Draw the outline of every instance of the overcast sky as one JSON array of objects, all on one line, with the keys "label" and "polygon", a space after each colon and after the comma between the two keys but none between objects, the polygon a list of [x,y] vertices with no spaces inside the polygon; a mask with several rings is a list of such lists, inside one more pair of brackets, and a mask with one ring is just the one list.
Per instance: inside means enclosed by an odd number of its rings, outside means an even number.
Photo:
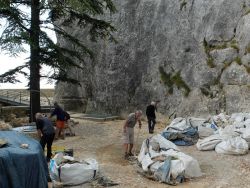
[{"label": "overcast sky", "polygon": [[[28,54],[22,54],[18,57],[14,58],[4,54],[0,52],[0,64],[1,62],[0,74],[2,74],[10,69],[14,68],[19,65],[21,65],[24,60],[30,55]],[[14,89],[27,88],[28,80],[21,75],[17,78],[22,82],[20,83],[13,84],[7,83],[0,83],[0,89]],[[44,79],[40,81],[41,88],[54,88],[54,84],[49,84],[48,85],[47,80]],[[47,71],[50,69],[48,68],[43,68],[42,72],[43,71]]]},{"label": "overcast sky", "polygon": [[[12,69],[20,65],[24,62],[25,62],[25,58],[27,58],[29,57],[29,53],[23,53],[18,56],[20,57],[13,58],[15,57],[10,57],[6,52],[0,51],[0,74],[2,74],[4,73],[10,69]],[[13,84],[7,83],[0,83],[0,89],[12,89],[27,88],[28,80],[24,77],[21,75],[17,78],[22,82],[20,83]],[[48,85],[47,80],[43,79],[40,83],[41,88],[54,88],[54,84],[49,84]],[[50,30],[45,30],[50,37],[51,37],[54,42],[56,42],[56,38],[55,33]],[[42,67],[42,72],[48,72],[50,68],[46,67]],[[29,9],[25,8],[26,7],[21,7],[22,11],[27,12],[29,12]],[[44,19],[46,19],[48,15],[48,13],[44,13],[41,18]],[[0,36],[3,30],[0,26]],[[4,25],[3,20],[1,20],[1,23],[3,27]]]}]

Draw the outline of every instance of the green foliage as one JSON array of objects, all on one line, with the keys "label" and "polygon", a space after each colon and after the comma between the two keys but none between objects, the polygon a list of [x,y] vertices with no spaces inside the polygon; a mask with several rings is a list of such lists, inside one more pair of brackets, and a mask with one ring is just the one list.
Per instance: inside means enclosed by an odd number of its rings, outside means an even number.
[{"label": "green foliage", "polygon": [[173,75],[172,79],[175,84],[179,90],[180,89],[183,88],[185,90],[184,95],[187,97],[188,96],[190,92],[190,88],[188,86],[183,80],[181,76],[180,71],[179,71],[174,75]]},{"label": "green foliage", "polygon": [[244,65],[245,68],[248,74],[250,74],[250,66]]},{"label": "green foliage", "polygon": [[[17,82],[16,75],[18,73],[24,74],[29,80],[30,98],[31,98],[30,105],[30,121],[34,120],[35,113],[40,111],[40,79],[43,77],[53,80],[65,82],[69,82],[75,84],[81,84],[74,75],[69,75],[68,72],[71,68],[83,69],[85,57],[93,59],[94,55],[90,49],[77,37],[73,36],[72,27],[77,26],[87,31],[92,41],[95,42],[100,39],[115,41],[112,34],[115,30],[111,23],[100,19],[108,12],[113,13],[115,9],[111,0],[55,0],[51,1],[45,0],[24,0],[20,1],[14,0],[0,0],[0,20],[4,22],[7,21],[7,24],[0,26],[3,31],[0,37],[0,44],[1,50],[5,51],[12,55],[17,55],[24,50],[23,45],[29,46],[30,50],[30,54],[28,62],[23,66],[18,67],[0,75],[0,82]],[[44,32],[44,28],[55,32],[57,36],[64,40],[71,45],[67,47],[60,46],[60,43],[56,43]],[[50,67],[52,71],[48,74],[43,74],[40,70],[42,65],[46,65]],[[30,70],[29,76],[22,70],[26,68]],[[49,16],[44,18],[45,12],[49,12]],[[56,23],[60,23],[58,26]]]},{"label": "green foliage", "polygon": [[204,37],[203,44],[204,48],[206,53],[210,53],[210,51],[215,50],[223,49],[227,48],[227,43],[225,42],[219,45],[214,45],[208,44],[206,40],[205,39]]},{"label": "green foliage", "polygon": [[166,73],[163,68],[164,67],[159,67],[160,76],[162,81],[168,88],[168,92],[169,94],[173,94],[173,89],[174,85],[179,89],[184,89],[184,96],[188,96],[190,92],[190,89],[183,79],[182,79],[180,71],[172,75],[171,73]]},{"label": "green foliage", "polygon": [[214,60],[210,55],[207,60],[207,64],[210,68],[214,68],[217,66],[214,64]]},{"label": "green foliage", "polygon": [[203,46],[206,54],[209,54],[210,50],[210,48],[205,38],[203,40]]},{"label": "green foliage", "polygon": [[161,80],[164,84],[165,85],[167,86],[169,90],[168,89],[169,94],[172,94],[173,92],[173,84],[174,84],[172,80],[171,79],[171,74],[167,74],[164,70],[163,67],[159,67],[160,76]]},{"label": "green foliage", "polygon": [[105,11],[106,10],[108,9],[112,11],[116,11],[116,9],[111,0],[103,0],[99,1],[87,0],[64,0],[65,4],[69,5],[75,10],[79,12],[88,12],[93,15],[103,15]]},{"label": "green foliage", "polygon": [[226,69],[233,63],[231,62],[224,62],[224,67],[222,69],[221,73]]},{"label": "green foliage", "polygon": [[237,44],[231,44],[231,47],[237,50],[238,53],[239,51],[239,46],[238,48]]},{"label": "green foliage", "polygon": [[250,9],[246,11],[244,15],[245,16],[249,14],[250,13]]},{"label": "green foliage", "polygon": [[212,46],[210,47],[210,51],[215,50],[223,49],[227,48],[227,44],[225,43],[224,43],[220,45]]},{"label": "green foliage", "polygon": [[[68,70],[72,67],[83,69],[85,58],[94,58],[94,54],[92,52],[80,39],[73,36],[71,32],[65,32],[64,26],[69,28],[76,25],[81,28],[88,28],[89,34],[92,41],[95,42],[99,39],[114,41],[115,40],[112,34],[115,30],[111,23],[100,19],[107,12],[114,13],[116,10],[111,0],[63,0],[65,1],[57,0],[50,1],[42,0],[34,0],[37,4],[33,3],[39,8],[34,9],[40,14],[40,18],[33,23],[40,23],[37,28],[32,27],[32,19],[35,20],[31,13],[27,13],[27,10],[32,10],[31,5],[31,1],[0,0],[0,21],[7,21],[7,24],[0,26],[3,31],[0,37],[0,46],[1,50],[6,52],[13,56],[17,56],[21,52],[25,52],[24,45],[32,47],[37,49],[39,57],[34,61],[38,64],[37,69],[40,69],[41,65],[48,65],[53,71],[47,75],[40,73],[40,75],[35,75],[40,79],[41,77],[74,83],[79,83],[78,81],[68,75]],[[15,77],[16,73],[24,74],[24,71],[20,70],[21,66],[17,69],[13,69],[0,76],[0,81],[5,82],[16,82]],[[44,29],[54,31],[58,37],[63,38],[72,45],[68,48],[63,47],[51,40],[51,38],[44,31]],[[38,33],[39,41],[38,47],[31,39],[34,33]],[[30,58],[23,68],[30,68],[30,62],[33,62],[33,56],[31,53]],[[60,26],[52,24],[60,18]],[[49,17],[44,18],[44,12],[49,12]],[[26,7],[26,13],[23,7]],[[78,65],[75,61],[80,62]],[[24,75],[29,77],[31,75]]]},{"label": "green foliage", "polygon": [[183,9],[187,4],[186,0],[183,0],[180,5],[180,9],[182,12]]},{"label": "green foliage", "polygon": [[237,42],[234,38],[230,43],[231,45],[236,44],[237,44]]},{"label": "green foliage", "polygon": [[242,62],[240,57],[238,56],[237,56],[234,61],[239,65],[242,65]]},{"label": "green foliage", "polygon": [[249,43],[245,50],[245,54],[250,53],[250,45]]},{"label": "green foliage", "polygon": [[245,9],[247,7],[245,2],[243,2],[242,8]]},{"label": "green foliage", "polygon": [[[210,54],[210,51],[216,48],[214,47],[213,47],[207,43],[207,42],[204,37],[203,41],[203,45],[205,52],[207,56],[207,64],[210,68],[214,68],[217,66],[214,64],[214,60],[213,58]],[[224,43],[222,46],[224,47]]]}]

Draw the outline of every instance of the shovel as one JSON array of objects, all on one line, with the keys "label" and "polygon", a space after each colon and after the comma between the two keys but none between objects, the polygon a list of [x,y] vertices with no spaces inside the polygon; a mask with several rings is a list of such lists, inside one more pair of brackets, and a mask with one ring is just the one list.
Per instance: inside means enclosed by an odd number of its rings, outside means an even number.
[{"label": "shovel", "polygon": [[139,128],[139,131],[138,129],[135,142],[134,153],[134,157],[137,157],[138,156],[137,153],[138,141],[140,133],[141,128]]}]

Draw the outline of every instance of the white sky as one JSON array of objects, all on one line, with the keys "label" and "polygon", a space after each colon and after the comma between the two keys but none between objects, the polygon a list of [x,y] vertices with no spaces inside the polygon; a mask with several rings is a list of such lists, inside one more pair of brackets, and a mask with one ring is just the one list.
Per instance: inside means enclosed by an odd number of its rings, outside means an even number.
[{"label": "white sky", "polygon": [[[18,57],[10,57],[6,52],[0,51],[0,74],[2,74],[9,70],[21,65],[21,64],[26,60],[24,59],[29,57],[29,52],[25,53],[21,53]],[[28,80],[23,76],[21,75],[17,77],[21,82],[21,83],[12,84],[10,83],[0,83],[0,89],[18,89],[27,88]],[[40,87],[43,88],[54,88],[54,83],[52,84],[48,84],[46,79],[42,79],[40,83]],[[54,42],[56,42],[56,38],[55,33],[50,30],[45,30],[50,37],[51,37]],[[49,67],[42,67],[42,72],[45,73],[49,71]],[[42,19],[46,19],[46,18],[48,15],[48,13],[47,13],[43,15],[42,14]],[[26,12],[30,11],[25,7],[22,8],[22,11]],[[0,24],[0,35],[2,30],[2,29]]]},{"label": "white sky", "polygon": [[[12,69],[20,65],[24,62],[25,58],[29,56],[29,54],[22,54],[18,57],[9,57],[8,55],[4,55],[6,54],[0,52],[0,70],[0,74],[2,74],[10,69]],[[22,82],[13,84],[9,83],[0,83],[0,89],[18,89],[27,88],[28,81],[24,76],[20,75],[17,78]],[[42,79],[40,83],[41,88],[54,88],[54,84],[48,84],[47,81],[48,80]],[[50,69],[47,67],[42,70],[43,71],[47,71]]]}]

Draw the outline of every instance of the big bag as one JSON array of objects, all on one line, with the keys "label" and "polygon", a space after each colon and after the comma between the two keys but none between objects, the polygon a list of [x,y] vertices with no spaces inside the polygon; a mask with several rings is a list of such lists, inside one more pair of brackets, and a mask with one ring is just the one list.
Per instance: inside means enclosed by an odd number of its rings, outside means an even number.
[{"label": "big bag", "polygon": [[[87,159],[82,162],[76,161],[75,161],[73,157],[68,156],[64,156],[63,153],[59,153],[55,155],[55,156],[50,162],[50,167],[49,167],[51,178],[52,180],[59,181],[63,183],[63,185],[77,185],[88,182],[94,178],[98,172],[98,162],[94,159]],[[67,160],[69,162],[64,163],[63,160]]]}]

